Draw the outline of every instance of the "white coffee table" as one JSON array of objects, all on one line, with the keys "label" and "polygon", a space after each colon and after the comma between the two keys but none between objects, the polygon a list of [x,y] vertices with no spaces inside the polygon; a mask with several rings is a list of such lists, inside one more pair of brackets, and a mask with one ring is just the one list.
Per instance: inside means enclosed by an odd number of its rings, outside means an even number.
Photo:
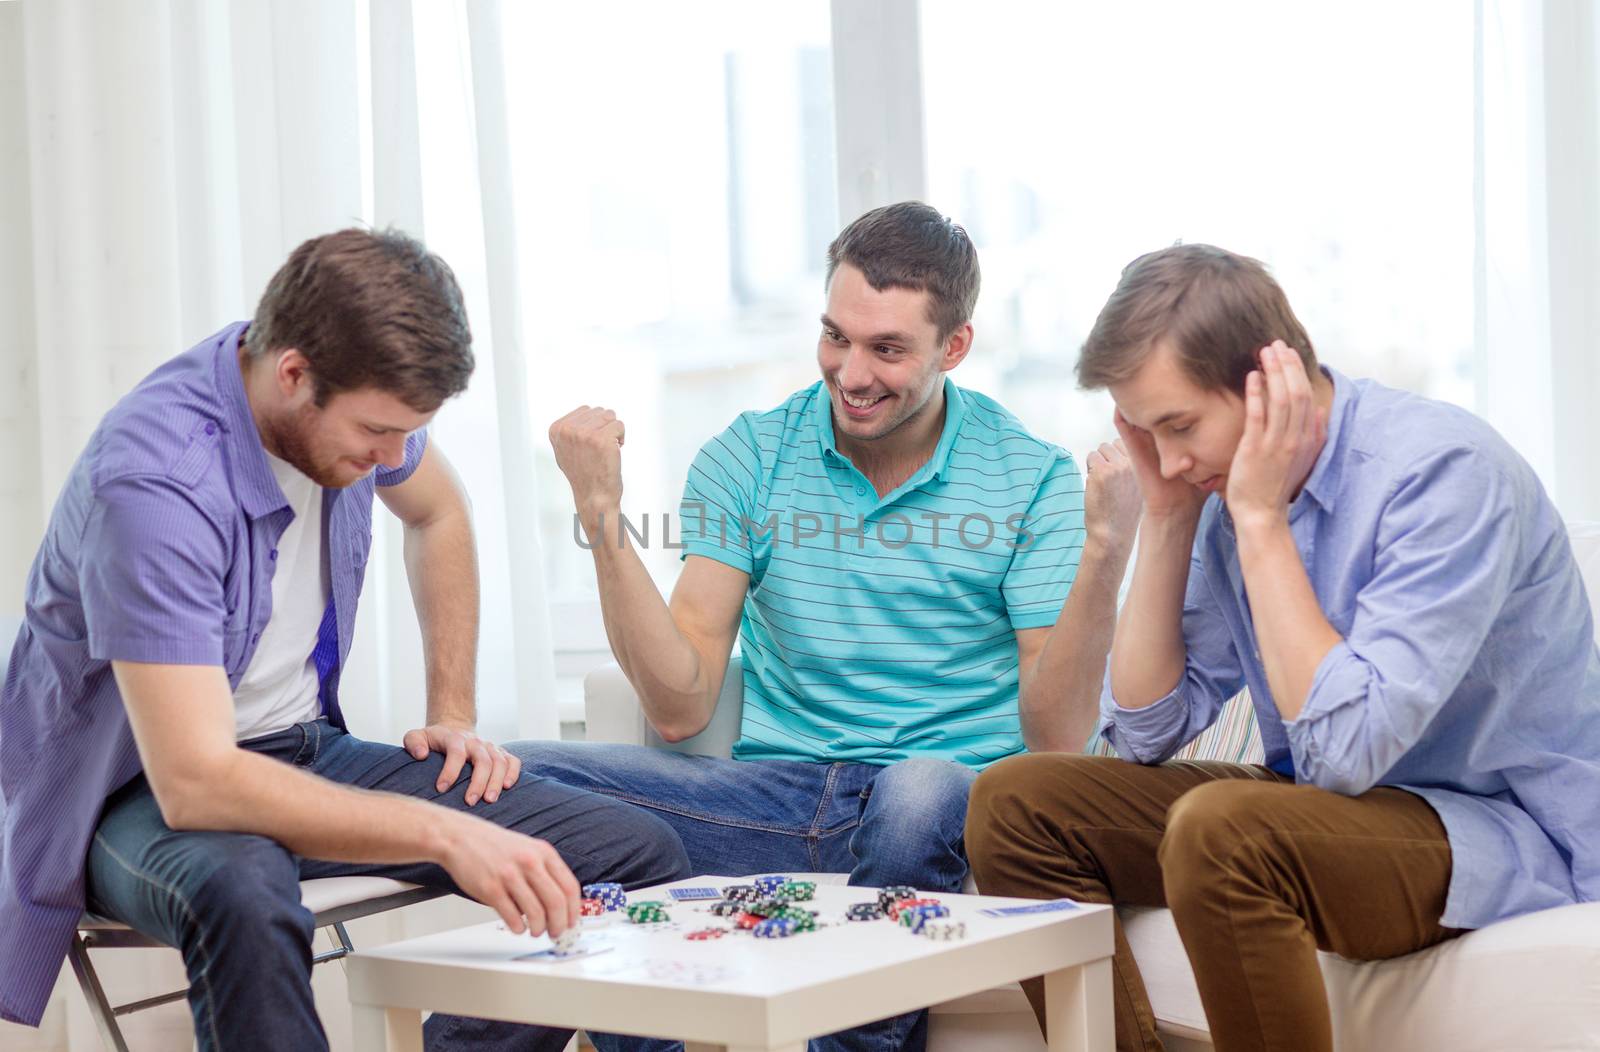
[{"label": "white coffee table", "polygon": [[[967,928],[966,939],[934,942],[886,921],[846,922],[845,906],[876,897],[871,889],[822,885],[808,905],[828,927],[785,939],[757,939],[743,932],[701,942],[683,937],[696,928],[728,925],[700,903],[672,904],[670,925],[634,925],[618,917],[584,931],[583,942],[603,952],[568,961],[538,962],[515,959],[549,946],[548,938],[513,934],[494,922],[357,952],[346,960],[357,1052],[422,1052],[421,1018],[423,1011],[685,1040],[690,1050],[726,1049],[730,1052],[803,1052],[807,1039],[1040,975],[1045,976],[1051,1052],[1105,1052],[1113,1046],[1111,983],[1112,910],[1102,905],[998,918],[980,916],[983,908],[1036,905],[1026,900],[951,894],[936,895]],[[667,887],[720,887],[750,878],[702,877],[629,894],[630,901],[669,900]]]}]

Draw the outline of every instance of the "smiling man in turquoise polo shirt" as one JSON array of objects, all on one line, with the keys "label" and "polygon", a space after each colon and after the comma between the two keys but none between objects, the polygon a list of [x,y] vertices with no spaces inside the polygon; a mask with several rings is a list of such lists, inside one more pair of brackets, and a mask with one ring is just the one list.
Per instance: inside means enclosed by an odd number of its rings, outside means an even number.
[{"label": "smiling man in turquoise polo shirt", "polygon": [[[582,407],[551,426],[551,440],[592,546],[608,638],[652,725],[668,741],[700,733],[713,713],[736,636],[743,646],[744,694],[741,735],[731,761],[617,745],[537,743],[516,746],[526,769],[654,809],[680,832],[696,873],[848,872],[852,884],[959,891],[967,871],[962,838],[968,788],[981,768],[1025,749],[1079,751],[1093,728],[1120,584],[1139,513],[1138,489],[1123,451],[1107,444],[1088,457],[1086,481],[1068,453],[1035,437],[991,398],[958,388],[947,376],[970,352],[980,272],[966,232],[925,204],[904,203],[872,211],[851,224],[828,249],[827,301],[816,352],[822,380],[770,411],[746,413],[704,446],[690,470],[680,519],[686,565],[668,603],[620,530],[622,424],[609,409]],[[921,1048],[926,1013],[914,1013],[812,1043],[818,1049]]]}]

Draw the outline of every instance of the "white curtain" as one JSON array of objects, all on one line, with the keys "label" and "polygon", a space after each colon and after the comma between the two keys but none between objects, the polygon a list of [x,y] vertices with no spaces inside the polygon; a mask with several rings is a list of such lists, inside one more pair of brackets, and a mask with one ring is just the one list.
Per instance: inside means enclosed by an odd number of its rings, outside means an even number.
[{"label": "white curtain", "polygon": [[[267,279],[294,246],[308,237],[355,224],[397,226],[421,238],[452,265],[465,292],[479,362],[470,390],[441,411],[430,433],[464,478],[473,503],[483,590],[479,682],[480,727],[495,738],[557,737],[553,663],[534,505],[533,430],[527,417],[525,364],[498,0],[178,0],[105,3],[88,0],[0,2],[0,442],[10,461],[0,483],[0,604],[19,613],[25,577],[56,492],[103,412],[154,367],[230,321],[250,316]],[[365,737],[392,741],[423,718],[424,694],[419,638],[394,520],[383,513],[342,696],[352,729]],[[174,954],[116,951],[102,955],[113,998],[124,1002],[183,985]],[[181,1047],[182,1005],[130,1018],[134,1047]],[[63,1028],[59,1004],[41,1034],[0,1032],[0,1049],[30,1048]],[[98,1048],[79,1015],[73,1014],[72,1048]]]},{"label": "white curtain", "polygon": [[1534,464],[1567,519],[1600,520],[1600,470],[1594,463],[1600,444],[1600,71],[1600,8],[1586,0],[1477,0],[1476,299],[1478,409]]}]

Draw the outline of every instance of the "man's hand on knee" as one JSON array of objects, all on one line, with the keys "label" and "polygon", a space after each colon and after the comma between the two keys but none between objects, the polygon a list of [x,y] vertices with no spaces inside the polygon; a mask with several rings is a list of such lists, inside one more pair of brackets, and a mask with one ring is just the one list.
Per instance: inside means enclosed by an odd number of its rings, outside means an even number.
[{"label": "man's hand on knee", "polygon": [[437,722],[426,727],[408,731],[403,738],[403,747],[416,760],[424,760],[434,751],[446,757],[435,788],[443,794],[455,783],[465,765],[471,763],[473,771],[465,796],[466,805],[473,806],[481,799],[494,804],[502,790],[514,786],[521,773],[521,760],[500,746],[477,735],[471,727],[445,722]]},{"label": "man's hand on knee", "polygon": [[569,868],[549,843],[458,812],[447,812],[443,830],[444,844],[436,859],[467,895],[495,909],[512,932],[558,935],[578,923],[580,886]]}]

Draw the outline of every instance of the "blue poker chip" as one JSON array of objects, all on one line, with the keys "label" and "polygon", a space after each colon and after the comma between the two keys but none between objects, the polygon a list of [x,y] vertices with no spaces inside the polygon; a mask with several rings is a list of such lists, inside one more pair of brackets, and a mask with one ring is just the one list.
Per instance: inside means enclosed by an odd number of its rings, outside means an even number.
[{"label": "blue poker chip", "polygon": [[582,887],[581,892],[583,898],[594,899],[600,901],[608,911],[621,909],[626,904],[626,895],[621,883],[604,882],[586,885]]},{"label": "blue poker chip", "polygon": [[777,917],[763,920],[752,929],[752,934],[761,938],[782,938],[792,936],[799,926],[795,920],[785,917]]},{"label": "blue poker chip", "polygon": [[782,875],[767,875],[754,878],[754,885],[763,896],[771,896],[783,885],[789,882],[790,877]]}]

